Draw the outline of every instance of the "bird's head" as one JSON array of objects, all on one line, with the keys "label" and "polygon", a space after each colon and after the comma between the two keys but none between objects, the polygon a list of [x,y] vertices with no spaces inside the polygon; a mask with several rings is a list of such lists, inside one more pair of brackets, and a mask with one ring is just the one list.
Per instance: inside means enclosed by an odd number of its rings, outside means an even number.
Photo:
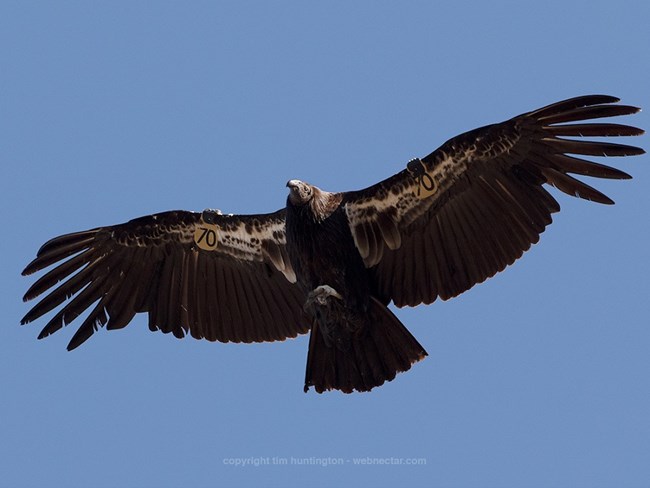
[{"label": "bird's head", "polygon": [[306,212],[314,221],[321,222],[330,216],[338,207],[342,200],[343,194],[324,191],[315,186],[299,180],[291,180],[287,182],[287,186],[290,190],[287,204],[299,209],[302,213]]},{"label": "bird's head", "polygon": [[314,196],[315,191],[315,187],[305,182],[298,180],[293,179],[293,180],[288,181],[286,186],[290,189],[289,199],[292,204],[297,206],[304,205],[310,202]]}]

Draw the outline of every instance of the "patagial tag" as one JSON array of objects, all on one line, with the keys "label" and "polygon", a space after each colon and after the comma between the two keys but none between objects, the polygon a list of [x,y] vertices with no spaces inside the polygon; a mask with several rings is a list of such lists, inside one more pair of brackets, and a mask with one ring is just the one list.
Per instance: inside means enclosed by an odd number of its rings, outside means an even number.
[{"label": "patagial tag", "polygon": [[218,240],[218,226],[214,224],[209,224],[201,220],[194,233],[194,241],[199,248],[208,251],[213,251],[217,248]]},{"label": "patagial tag", "polygon": [[432,195],[436,192],[436,185],[434,179],[426,171],[424,163],[418,158],[412,160],[407,164],[407,168],[412,174],[416,181],[417,185],[416,194],[419,199],[424,199]]}]

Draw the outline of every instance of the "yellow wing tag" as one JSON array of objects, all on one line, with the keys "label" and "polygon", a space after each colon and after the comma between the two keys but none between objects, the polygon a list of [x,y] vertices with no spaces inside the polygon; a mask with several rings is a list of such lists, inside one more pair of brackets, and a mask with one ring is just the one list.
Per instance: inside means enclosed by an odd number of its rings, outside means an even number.
[{"label": "yellow wing tag", "polygon": [[423,162],[418,158],[417,158],[410,161],[407,166],[408,170],[412,173],[417,185],[416,194],[419,199],[424,199],[436,193],[437,189],[436,181],[427,173]]},{"label": "yellow wing tag", "polygon": [[199,248],[208,251],[213,251],[217,248],[218,242],[218,226],[214,224],[209,224],[201,220],[194,233],[194,241]]}]

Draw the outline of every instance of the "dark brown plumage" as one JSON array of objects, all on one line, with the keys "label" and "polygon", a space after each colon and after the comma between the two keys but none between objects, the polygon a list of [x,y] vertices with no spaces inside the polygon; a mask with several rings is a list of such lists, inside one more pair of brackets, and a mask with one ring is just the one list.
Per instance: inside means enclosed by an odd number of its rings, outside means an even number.
[{"label": "dark brown plumage", "polygon": [[112,329],[125,327],[139,311],[149,313],[149,329],[223,342],[252,342],[282,340],[311,330],[305,385],[317,390],[366,391],[392,379],[427,353],[387,307],[391,301],[399,307],[454,297],[502,270],[538,240],[559,205],[543,185],[547,183],[568,194],[601,203],[613,203],[608,197],[570,175],[628,179],[627,173],[575,156],[623,156],[643,154],[642,148],[618,144],[574,139],[578,137],[634,136],[644,133],[639,128],[611,123],[586,123],[582,121],[637,113],[636,107],[617,105],[618,99],[600,94],[566,100],[497,124],[470,131],[450,140],[425,158],[412,160],[403,171],[364,190],[333,194],[293,179],[285,209],[266,215],[223,215],[216,210],[199,213],[175,211],[139,218],[126,223],[57,237],[44,244],[22,274],[26,275],[57,265],[29,287],[24,301],[46,294],[22,319],[23,324],[36,320],[66,302],[47,323],[38,338],[46,337],[91,309],[67,347],[74,350],[102,326]]}]

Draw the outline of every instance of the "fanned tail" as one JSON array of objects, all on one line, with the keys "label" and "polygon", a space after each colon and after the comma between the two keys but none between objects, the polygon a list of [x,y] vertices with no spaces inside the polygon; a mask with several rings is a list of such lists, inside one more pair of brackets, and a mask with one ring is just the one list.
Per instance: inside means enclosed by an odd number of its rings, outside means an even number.
[{"label": "fanned tail", "polygon": [[304,390],[306,393],[312,385],[318,393],[334,389],[349,393],[356,391],[367,391],[395,378],[397,373],[409,370],[414,363],[424,358],[427,354],[425,350],[389,309],[372,297],[367,323],[358,333],[354,333],[342,344],[328,339],[327,325],[316,319],[311,331]]}]

